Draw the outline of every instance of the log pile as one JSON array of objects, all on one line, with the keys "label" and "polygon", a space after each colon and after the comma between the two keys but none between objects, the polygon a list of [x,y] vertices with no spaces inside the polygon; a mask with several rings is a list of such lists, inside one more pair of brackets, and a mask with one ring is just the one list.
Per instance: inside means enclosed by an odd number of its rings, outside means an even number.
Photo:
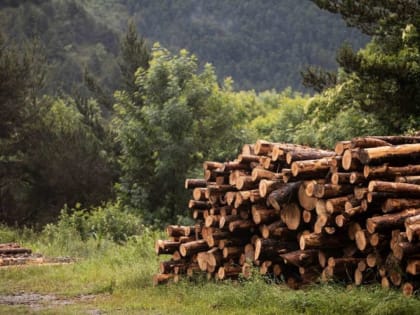
[{"label": "log pile", "polygon": [[260,272],[285,281],[289,286],[296,288],[303,284],[333,280],[356,285],[379,282],[385,287],[400,287],[405,294],[411,295],[420,285],[420,136],[373,136],[356,138],[336,144],[334,151],[322,150],[300,145],[284,143],[274,143],[258,140],[254,145],[245,145],[235,161],[222,162],[204,162],[204,179],[187,179],[184,186],[193,193],[188,206],[196,224],[192,226],[167,226],[168,240],[157,240],[155,248],[157,254],[171,255],[170,259],[160,264],[160,273],[154,276],[154,284],[178,280],[180,276],[192,277],[197,274],[204,274],[210,279],[248,277],[253,266]]},{"label": "log pile", "polygon": [[46,258],[42,255],[37,253],[33,253],[31,249],[22,247],[22,246],[16,243],[0,243],[0,268],[4,268],[16,266],[25,266],[42,265],[46,265],[65,264],[74,262],[74,259],[67,257]]}]

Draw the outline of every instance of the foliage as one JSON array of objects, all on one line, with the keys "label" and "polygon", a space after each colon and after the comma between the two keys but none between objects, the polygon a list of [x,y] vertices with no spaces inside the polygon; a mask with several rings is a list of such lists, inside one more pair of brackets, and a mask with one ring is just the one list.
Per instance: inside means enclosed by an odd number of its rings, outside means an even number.
[{"label": "foliage", "polygon": [[214,64],[219,78],[234,76],[235,88],[263,90],[275,88],[280,91],[289,86],[301,91],[299,72],[308,64],[314,64],[329,69],[335,69],[334,52],[344,40],[348,40],[356,47],[361,47],[367,39],[357,31],[347,28],[339,18],[320,10],[309,1],[273,0],[260,2],[250,1],[239,1],[217,2],[184,0],[180,1],[82,0],[3,1],[0,7],[0,26],[10,38],[19,41],[37,36],[45,46],[50,64],[49,92],[53,93],[60,89],[70,94],[74,86],[80,86],[85,68],[93,75],[103,89],[109,93],[121,87],[125,76],[134,72],[121,75],[119,63],[122,52],[119,48],[119,39],[127,28],[127,21],[131,18],[142,35],[151,43],[158,41],[173,52],[185,48],[197,55],[202,62],[208,61]]},{"label": "foliage", "polygon": [[87,241],[92,238],[100,243],[103,240],[111,240],[118,243],[125,242],[132,236],[141,234],[143,230],[143,226],[139,217],[122,209],[121,205],[118,201],[115,203],[109,203],[90,209],[84,209],[77,205],[75,209],[70,209],[66,206],[62,210],[57,222],[48,224],[44,228],[43,233],[49,243],[61,244],[63,246],[74,241]]},{"label": "foliage", "polygon": [[[420,22],[420,4],[416,1],[405,0],[402,1],[314,1],[317,5],[330,11],[341,14],[346,21],[366,33],[374,35],[372,41],[363,49],[356,52],[348,46],[344,46],[338,53],[337,59],[341,68],[338,74],[338,82],[336,86],[325,90],[324,96],[316,97],[312,107],[318,107],[313,112],[316,120],[326,122],[331,126],[343,117],[344,112],[352,115],[346,119],[361,123],[361,131],[353,130],[358,134],[372,133],[380,131],[385,134],[399,134],[420,128],[420,50],[420,37],[419,32]],[[355,113],[359,113],[367,119],[355,120]],[[379,124],[384,127],[378,129]]]},{"label": "foliage", "polygon": [[152,51],[152,57],[148,71],[141,68],[136,73],[137,92],[132,96],[126,90],[116,93],[117,103],[115,107],[116,114],[114,121],[117,138],[122,147],[121,166],[123,173],[121,190],[125,196],[124,200],[134,208],[145,210],[144,216],[149,222],[152,220],[173,221],[176,215],[183,214],[186,201],[186,195],[183,185],[186,176],[192,173],[205,156],[209,159],[216,158],[220,159],[231,155],[241,143],[238,119],[233,108],[228,105],[229,98],[224,90],[218,86],[213,68],[208,64],[200,72],[196,57],[183,50],[177,55],[173,55],[167,50],[156,44]]}]

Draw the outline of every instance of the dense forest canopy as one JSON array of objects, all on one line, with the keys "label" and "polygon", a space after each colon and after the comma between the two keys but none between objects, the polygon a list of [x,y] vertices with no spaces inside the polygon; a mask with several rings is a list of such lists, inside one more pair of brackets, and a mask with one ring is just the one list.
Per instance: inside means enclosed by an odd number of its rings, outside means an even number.
[{"label": "dense forest canopy", "polygon": [[53,85],[52,90],[59,88],[67,92],[80,82],[85,68],[95,75],[104,87],[112,91],[119,87],[118,54],[119,36],[126,31],[128,19],[132,18],[139,32],[151,43],[158,42],[174,52],[185,48],[198,56],[202,66],[206,62],[212,62],[221,81],[226,76],[233,76],[235,88],[262,90],[275,88],[281,90],[289,86],[298,90],[305,90],[300,81],[299,71],[311,64],[332,70],[336,69],[335,52],[344,41],[349,42],[357,49],[363,46],[368,38],[355,29],[347,28],[337,16],[319,9],[309,1],[300,0],[240,1],[230,1],[178,0],[174,1],[86,0],[42,0],[36,1],[2,1],[0,15],[0,27],[11,40],[21,41],[37,36],[43,44],[50,62],[51,76],[47,86]]},{"label": "dense forest canopy", "polygon": [[[204,160],[212,159],[222,161],[232,158],[241,146],[261,138],[331,148],[336,141],[367,134],[394,134],[413,133],[420,129],[420,38],[419,34],[420,6],[416,1],[268,1],[140,1],[40,0],[36,1],[5,1],[0,5],[0,221],[12,224],[42,225],[58,218],[62,207],[78,215],[69,219],[77,222],[87,211],[101,217],[103,208],[107,210],[111,221],[115,213],[129,212],[141,218],[142,222],[159,225],[169,222],[185,222],[187,215],[184,206],[187,198],[182,184],[187,176],[202,176],[200,167]],[[316,94],[307,94],[299,82],[300,74],[306,87]],[[344,22],[354,28],[345,28]]]}]

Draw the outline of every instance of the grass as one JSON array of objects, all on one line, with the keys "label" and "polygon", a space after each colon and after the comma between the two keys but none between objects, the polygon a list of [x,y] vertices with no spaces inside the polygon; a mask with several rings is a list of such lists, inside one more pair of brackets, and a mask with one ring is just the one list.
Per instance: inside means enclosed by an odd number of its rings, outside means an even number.
[{"label": "grass", "polygon": [[132,238],[124,245],[119,245],[107,240],[91,240],[84,242],[77,240],[67,240],[67,245],[57,237],[55,242],[48,242],[42,236],[29,231],[22,233],[10,229],[0,228],[0,242],[16,240],[38,252],[50,255],[69,255],[81,257],[75,264],[52,266],[14,267],[0,270],[0,296],[25,293],[52,294],[59,300],[31,305],[0,305],[0,314],[92,314],[96,313],[119,314],[373,314],[417,314],[420,309],[420,299],[404,297],[399,290],[386,291],[376,286],[348,289],[338,285],[315,285],[302,290],[294,291],[281,284],[271,284],[264,278],[256,276],[250,281],[209,282],[204,280],[189,281],[185,280],[180,283],[153,287],[151,278],[158,268],[159,258],[155,256],[153,249],[154,240],[162,235],[148,230],[141,236]]}]

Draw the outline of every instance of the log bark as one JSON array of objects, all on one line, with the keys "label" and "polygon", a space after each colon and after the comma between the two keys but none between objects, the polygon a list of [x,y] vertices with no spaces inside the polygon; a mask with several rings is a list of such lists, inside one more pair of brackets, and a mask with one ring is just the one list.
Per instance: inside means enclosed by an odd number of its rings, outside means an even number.
[{"label": "log bark", "polygon": [[326,183],[328,184],[316,184],[314,188],[314,194],[313,192],[314,197],[319,198],[331,198],[346,195],[353,192],[354,188],[352,185],[334,185],[330,184]]},{"label": "log bark", "polygon": [[420,175],[415,175],[413,176],[397,176],[395,179],[396,182],[407,183],[420,185]]},{"label": "log bark", "polygon": [[310,183],[309,181],[307,182],[303,182],[300,186],[298,192],[298,197],[299,203],[305,210],[309,210],[310,211],[314,209],[315,209],[317,198],[309,196],[306,192],[306,188]]},{"label": "log bark", "polygon": [[331,183],[335,185],[342,184],[349,184],[350,182],[350,177],[351,173],[335,172],[331,175]]},{"label": "log bark", "polygon": [[321,177],[325,177],[328,173],[330,169],[331,165],[332,158],[321,158],[321,159],[298,161],[292,163],[291,168],[293,176],[297,177],[300,175],[308,175],[314,178]]},{"label": "log bark", "polygon": [[359,159],[359,149],[348,149],[344,151],[342,158],[342,168],[347,171],[350,171],[362,169],[362,165]]},{"label": "log bark", "polygon": [[420,199],[400,198],[389,198],[384,201],[381,207],[382,211],[385,213],[401,211],[401,210],[409,208],[420,208]]},{"label": "log bark", "polygon": [[393,146],[384,146],[380,147],[372,148],[361,149],[359,153],[359,159],[363,164],[387,162],[388,161],[394,161],[397,159],[401,162],[410,161],[420,156],[420,142],[415,144],[408,144]]},{"label": "log bark", "polygon": [[200,187],[206,187],[207,183],[206,180],[202,179],[186,179],[185,182],[185,189],[192,189]]},{"label": "log bark", "polygon": [[336,143],[335,148],[334,150],[337,155],[343,155],[344,151],[351,148],[351,141],[341,141]]},{"label": "log bark", "polygon": [[331,151],[321,150],[309,148],[307,149],[298,149],[291,151],[289,151],[286,155],[286,161],[289,166],[292,162],[306,160],[315,160],[323,158],[335,156],[335,152]]},{"label": "log bark", "polygon": [[349,202],[354,199],[354,195],[346,195],[348,196],[343,196],[327,199],[325,202],[325,208],[327,212],[331,214],[336,213],[342,213],[344,212],[346,203]]},{"label": "log bark", "polygon": [[284,261],[285,264],[290,264],[294,265],[298,267],[305,267],[310,266],[316,264],[318,264],[318,250],[314,249],[309,249],[307,250],[301,250],[293,251],[288,253],[282,254],[280,256]]},{"label": "log bark", "polygon": [[378,216],[367,219],[366,224],[367,229],[370,233],[374,233],[377,231],[383,231],[401,228],[404,228],[404,220],[412,216],[420,214],[420,208],[410,208],[397,213],[389,214],[381,215],[383,216]]},{"label": "log bark", "polygon": [[273,222],[279,218],[278,212],[274,209],[269,209],[264,206],[260,205],[253,205],[251,210],[252,216],[254,223],[258,225],[261,224],[265,224]]},{"label": "log bark", "polygon": [[345,246],[348,241],[346,241],[346,238],[333,236],[328,235],[328,236],[321,234],[312,233],[306,234],[301,236],[299,240],[299,245],[301,250],[308,249],[332,248],[341,248]]},{"label": "log bark", "polygon": [[371,137],[358,137],[351,139],[351,148],[369,148],[385,146],[389,146],[392,145],[388,142],[377,138]]},{"label": "log bark", "polygon": [[419,175],[420,173],[420,165],[415,165],[395,166],[391,166],[387,164],[383,164],[385,165],[375,166],[365,165],[363,169],[363,173],[365,177],[370,179],[379,178],[387,178],[394,179],[398,176],[402,176]]},{"label": "log bark", "polygon": [[285,184],[279,188],[271,192],[268,197],[268,203],[275,209],[279,211],[280,211],[281,207],[282,204],[287,203],[294,201],[296,201],[298,197],[298,193],[301,183],[302,182],[295,182],[291,183]]},{"label": "log bark", "polygon": [[180,254],[184,257],[190,255],[195,254],[202,251],[210,249],[206,241],[204,240],[198,240],[196,241],[185,243],[180,245],[179,250]]},{"label": "log bark", "polygon": [[386,181],[380,181],[376,180],[371,182],[370,180],[368,188],[369,192],[383,192],[396,193],[401,196],[407,196],[416,197],[420,198],[420,185],[403,183],[390,182]]},{"label": "log bark", "polygon": [[286,185],[282,180],[266,180],[264,179],[259,182],[259,195],[262,197],[266,197],[273,191],[281,188]]}]

